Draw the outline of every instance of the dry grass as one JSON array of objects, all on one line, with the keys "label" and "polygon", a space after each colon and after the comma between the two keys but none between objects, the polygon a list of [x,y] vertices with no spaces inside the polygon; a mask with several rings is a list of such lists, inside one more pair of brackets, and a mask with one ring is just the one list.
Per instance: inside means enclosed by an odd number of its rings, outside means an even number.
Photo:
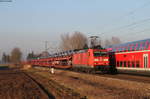
[{"label": "dry grass", "polygon": [[[57,82],[51,79],[46,75],[44,74],[46,73],[50,74],[49,73],[48,71],[43,73],[44,72],[33,70],[35,69],[28,69],[28,72],[30,75],[31,76],[43,85],[46,89],[47,90],[50,92],[52,92],[52,93],[56,98],[57,99],[86,99],[86,97],[85,97],[82,95],[81,95],[77,92],[70,88],[65,87],[67,86],[61,85]],[[41,80],[42,79],[44,80]]]},{"label": "dry grass", "polygon": [[122,80],[111,78],[107,78],[99,76],[86,74],[82,74],[68,71],[57,70],[56,69],[55,74],[50,74],[50,72],[48,72],[48,70],[39,71],[34,69],[33,68],[32,73],[33,71],[47,78],[49,78],[59,83],[64,86],[72,89],[78,92],[84,96],[87,96],[88,99],[128,99],[149,99],[150,93],[150,84],[134,82],[135,81],[130,81]]},{"label": "dry grass", "polygon": [[24,73],[18,71],[13,69],[9,69],[7,70],[1,70],[0,73],[1,74],[0,77],[0,99],[42,99],[40,98],[44,99],[48,99],[48,97],[47,96],[39,86],[29,78],[28,77],[24,75]]}]

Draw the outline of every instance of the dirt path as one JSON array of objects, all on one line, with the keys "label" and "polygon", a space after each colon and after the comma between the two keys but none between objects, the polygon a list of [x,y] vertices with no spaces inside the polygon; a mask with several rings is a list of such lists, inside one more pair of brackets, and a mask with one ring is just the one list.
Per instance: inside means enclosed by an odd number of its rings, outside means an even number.
[{"label": "dirt path", "polygon": [[55,81],[78,92],[84,96],[85,96],[89,99],[149,99],[150,97],[150,84],[148,83],[143,83],[132,81],[123,80],[112,78],[103,77],[94,75],[84,74],[77,73],[68,71],[59,70],[55,70],[55,74],[53,74],[53,75],[48,72],[45,71],[41,72],[35,72],[38,74],[42,75]]},{"label": "dirt path", "polygon": [[0,70],[0,98],[3,99],[54,99],[54,97],[52,95],[45,93],[43,89],[36,83],[30,78],[22,72],[18,71],[19,70],[6,69],[4,70]]}]

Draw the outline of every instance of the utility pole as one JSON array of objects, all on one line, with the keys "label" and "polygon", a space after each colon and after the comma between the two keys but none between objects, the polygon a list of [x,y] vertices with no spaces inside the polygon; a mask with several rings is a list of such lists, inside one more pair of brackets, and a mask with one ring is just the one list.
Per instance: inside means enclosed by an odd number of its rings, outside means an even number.
[{"label": "utility pole", "polygon": [[48,50],[47,45],[48,45],[48,41],[45,41],[45,52],[49,51]]},{"label": "utility pole", "polygon": [[45,48],[43,52],[42,51],[41,56],[45,57],[49,56],[48,49],[49,49],[48,46],[48,41],[45,41],[44,44],[45,44]]}]

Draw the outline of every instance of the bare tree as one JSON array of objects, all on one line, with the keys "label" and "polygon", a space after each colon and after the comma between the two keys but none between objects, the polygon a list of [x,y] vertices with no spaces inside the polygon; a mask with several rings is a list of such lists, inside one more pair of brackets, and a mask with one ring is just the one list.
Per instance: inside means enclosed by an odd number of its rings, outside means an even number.
[{"label": "bare tree", "polygon": [[106,39],[104,43],[105,43],[105,47],[108,46],[112,45],[112,42],[110,40]]},{"label": "bare tree", "polygon": [[61,49],[65,51],[66,50],[81,49],[83,49],[87,44],[88,46],[87,41],[87,37],[83,34],[80,32],[74,32],[73,35],[65,34],[64,33],[61,37],[61,46],[60,44]]},{"label": "bare tree", "polygon": [[19,48],[14,48],[11,52],[11,62],[14,63],[20,63],[21,61],[22,53]]},{"label": "bare tree", "polygon": [[2,62],[5,63],[9,63],[10,61],[10,56],[4,53],[3,52],[2,58]]},{"label": "bare tree", "polygon": [[70,37],[68,33],[66,34],[61,35],[61,41],[60,48],[63,50],[67,50],[71,49],[70,46]]},{"label": "bare tree", "polygon": [[83,34],[80,32],[75,32],[71,37],[70,41],[71,41],[72,50],[73,49],[83,49],[84,47],[87,43],[87,37]]},{"label": "bare tree", "polygon": [[121,40],[117,37],[112,37],[110,40],[106,39],[104,43],[105,43],[105,47],[108,46],[117,44],[121,44]]},{"label": "bare tree", "polygon": [[6,63],[6,55],[7,54],[3,53],[2,58],[2,62],[5,63]]},{"label": "bare tree", "polygon": [[120,44],[121,42],[121,40],[117,37],[112,37],[112,42],[113,46],[115,44]]}]

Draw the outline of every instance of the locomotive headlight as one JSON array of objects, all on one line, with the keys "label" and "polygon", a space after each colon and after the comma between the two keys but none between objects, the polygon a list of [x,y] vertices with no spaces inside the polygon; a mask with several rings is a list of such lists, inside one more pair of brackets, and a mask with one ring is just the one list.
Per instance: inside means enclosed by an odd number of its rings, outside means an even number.
[{"label": "locomotive headlight", "polygon": [[103,61],[108,61],[108,59],[103,59]]},{"label": "locomotive headlight", "polygon": [[94,59],[94,61],[99,61],[99,59]]}]

